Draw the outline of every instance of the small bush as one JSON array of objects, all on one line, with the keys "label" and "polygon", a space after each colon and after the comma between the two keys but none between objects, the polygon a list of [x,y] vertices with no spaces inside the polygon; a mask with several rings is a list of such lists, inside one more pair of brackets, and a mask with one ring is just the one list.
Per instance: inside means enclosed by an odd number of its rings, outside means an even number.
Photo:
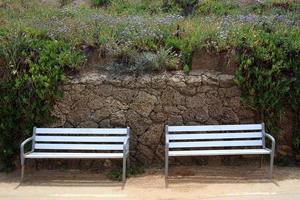
[{"label": "small bush", "polygon": [[122,73],[139,75],[147,72],[169,70],[174,70],[178,69],[179,64],[180,60],[180,56],[173,52],[169,49],[161,48],[155,53],[148,52],[140,53],[135,49],[130,46],[124,45],[118,46],[113,51],[113,56],[116,62],[111,66],[109,67],[113,72],[118,74]]},{"label": "small bush", "polygon": [[239,60],[240,66],[236,74],[236,80],[239,86],[242,90],[242,99],[250,106],[258,111],[261,115],[261,119],[266,122],[270,131],[275,134],[277,131],[277,124],[281,114],[287,107],[299,113],[300,93],[299,89],[300,83],[300,58],[299,33],[300,29],[280,31],[275,31],[278,27],[270,25],[268,26],[265,25],[256,27],[252,26],[245,27],[238,31],[237,40],[237,49],[239,53]]},{"label": "small bush", "polygon": [[174,70],[178,69],[179,63],[179,56],[175,53],[171,51],[171,49],[160,48],[156,55],[156,56],[153,63],[153,69],[156,70],[160,71],[163,69],[170,70]]},{"label": "small bush", "polygon": [[186,63],[183,68],[183,72],[186,74],[188,74],[190,70],[190,68]]}]

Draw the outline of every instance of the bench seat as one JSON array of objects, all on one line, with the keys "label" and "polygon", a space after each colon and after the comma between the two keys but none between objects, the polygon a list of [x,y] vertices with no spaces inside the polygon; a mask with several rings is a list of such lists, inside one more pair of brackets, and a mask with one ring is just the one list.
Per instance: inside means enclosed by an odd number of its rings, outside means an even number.
[{"label": "bench seat", "polygon": [[64,159],[68,158],[73,159],[91,159],[96,158],[94,159],[101,158],[123,158],[123,153],[55,153],[51,152],[47,153],[41,152],[31,152],[33,153],[29,153],[25,154],[25,158],[42,159],[48,159],[52,158],[55,159],[59,159],[64,158]]},{"label": "bench seat", "polygon": [[[224,125],[198,125],[176,126],[165,126],[165,167],[166,187],[167,185],[167,180],[169,164],[169,157],[198,156],[247,155],[270,155],[270,164],[269,177],[272,177],[273,166],[275,147],[275,139],[269,134],[265,132],[264,123],[260,124],[246,124]],[[267,148],[266,141],[266,137],[272,144],[271,148]]]},{"label": "bench seat", "polygon": [[268,149],[229,149],[227,150],[197,150],[179,151],[169,151],[169,156],[205,156],[222,155],[246,155],[265,154],[270,154],[272,150]]}]

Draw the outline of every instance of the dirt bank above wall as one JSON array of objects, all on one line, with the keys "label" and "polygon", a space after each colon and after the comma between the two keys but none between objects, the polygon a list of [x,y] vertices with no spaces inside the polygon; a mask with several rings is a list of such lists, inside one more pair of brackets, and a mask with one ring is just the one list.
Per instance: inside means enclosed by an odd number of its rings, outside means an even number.
[{"label": "dirt bank above wall", "polygon": [[145,75],[140,77],[122,76],[115,77],[107,74],[88,73],[72,79],[63,86],[65,92],[63,100],[57,103],[52,114],[59,120],[52,127],[124,127],[128,126],[132,128],[132,132],[130,144],[132,162],[136,161],[141,162],[148,166],[155,164],[162,164],[164,153],[164,125],[168,124],[172,125],[177,124],[224,124],[251,123],[255,122],[255,116],[253,112],[241,105],[240,98],[240,92],[233,82],[233,76],[207,72],[195,72],[188,76],[178,72],[172,74],[168,73],[157,75]]}]

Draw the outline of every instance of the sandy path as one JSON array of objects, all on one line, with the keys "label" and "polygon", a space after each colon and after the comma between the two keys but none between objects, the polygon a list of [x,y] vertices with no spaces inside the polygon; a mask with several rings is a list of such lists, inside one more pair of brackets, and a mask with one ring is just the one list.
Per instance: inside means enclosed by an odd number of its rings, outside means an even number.
[{"label": "sandy path", "polygon": [[284,168],[280,167],[275,169],[274,178],[272,181],[268,180],[264,174],[266,170],[257,168],[241,167],[210,167],[209,169],[202,167],[187,167],[173,168],[172,172],[173,176],[169,180],[169,188],[166,189],[163,175],[160,170],[153,171],[149,171],[145,174],[128,179],[123,190],[121,183],[108,180],[101,175],[88,173],[78,175],[79,171],[67,171],[63,172],[51,171],[36,171],[27,175],[23,184],[19,185],[17,172],[10,174],[0,174],[0,199],[7,199],[12,200],[16,199],[29,200],[61,200],[59,199],[67,200],[122,199],[138,200],[143,199],[157,199],[176,200],[205,199],[212,200],[221,199],[225,200],[230,199],[265,199],[282,199],[286,200],[291,199],[300,199],[300,168]]}]

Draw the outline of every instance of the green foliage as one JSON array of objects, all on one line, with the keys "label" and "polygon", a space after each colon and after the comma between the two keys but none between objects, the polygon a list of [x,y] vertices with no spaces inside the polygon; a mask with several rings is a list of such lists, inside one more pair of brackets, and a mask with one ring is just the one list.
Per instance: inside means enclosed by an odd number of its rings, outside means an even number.
[{"label": "green foliage", "polygon": [[160,1],[154,0],[110,0],[110,3],[107,9],[110,13],[135,15],[144,14],[148,14],[152,15],[161,12],[160,3]]},{"label": "green foliage", "polygon": [[190,72],[190,68],[186,63],[183,68],[183,72],[186,74],[188,74]]},{"label": "green foliage", "polygon": [[178,69],[179,62],[179,58],[177,54],[171,51],[171,49],[166,49],[161,47],[158,51],[156,55],[154,60],[153,65],[154,70],[155,70],[159,71],[163,69],[170,70],[174,70]]},{"label": "green foliage", "polygon": [[139,75],[146,72],[158,71],[169,70],[174,70],[178,69],[179,64],[180,60],[180,56],[175,53],[170,50],[172,49],[166,49],[161,47],[156,53],[148,52],[139,53],[136,49],[133,48],[129,45],[120,45],[116,46],[113,52],[113,56],[116,62],[112,65],[112,69],[114,73],[122,73]]},{"label": "green foliage", "polygon": [[[281,114],[287,108],[292,109],[299,114],[300,97],[299,93],[300,83],[300,45],[299,28],[294,29],[280,28],[275,25],[266,25],[260,26],[255,25],[251,26],[245,26],[236,33],[237,42],[236,44],[239,55],[239,61],[240,65],[236,75],[236,81],[242,90],[242,97],[245,102],[260,113],[263,121],[267,122],[268,128],[274,135],[277,131],[277,124]],[[299,144],[296,142],[296,152],[299,152]],[[298,141],[300,136],[298,132],[295,140]]]},{"label": "green foliage", "polygon": [[218,15],[227,15],[234,12],[239,8],[237,5],[238,4],[233,4],[232,2],[225,0],[226,1],[212,0],[203,0],[199,5],[197,9],[197,13],[205,15],[211,14]]},{"label": "green foliage", "polygon": [[5,164],[4,168],[8,170],[13,168],[15,157],[19,151],[20,141],[29,136],[30,136],[33,126],[37,126],[51,122],[50,112],[56,99],[61,97],[62,93],[59,89],[59,83],[65,79],[64,72],[67,69],[73,69],[81,64],[83,60],[83,56],[78,52],[73,50],[71,46],[65,42],[48,39],[41,35],[25,32],[18,32],[10,35],[0,36],[0,57],[4,58],[5,67],[10,73],[10,78],[0,83],[0,102],[2,106],[0,110],[0,155],[1,163]]},{"label": "green foliage", "polygon": [[166,37],[164,42],[165,42],[166,47],[171,48],[173,47],[175,51],[181,52],[183,60],[183,63],[188,64],[190,64],[192,56],[193,48],[192,43],[187,41],[183,39],[178,38],[171,36],[167,37]]},{"label": "green foliage", "polygon": [[[193,52],[198,49],[206,47],[206,42],[212,38],[216,38],[217,28],[218,30],[218,24],[214,23],[208,23],[204,21],[200,18],[195,18],[187,20],[179,24],[178,23],[179,30],[176,30],[179,32],[179,36],[169,34],[165,36],[163,41],[165,46],[168,48],[172,48],[174,52],[179,52],[181,55],[181,62],[184,64],[191,65],[192,56]],[[194,26],[195,23],[198,26]]]},{"label": "green foliage", "polygon": [[131,45],[125,44],[123,45],[116,45],[114,49],[114,57],[116,62],[120,64],[123,64],[127,66],[134,65],[135,61],[136,56],[137,58],[138,53]]}]

